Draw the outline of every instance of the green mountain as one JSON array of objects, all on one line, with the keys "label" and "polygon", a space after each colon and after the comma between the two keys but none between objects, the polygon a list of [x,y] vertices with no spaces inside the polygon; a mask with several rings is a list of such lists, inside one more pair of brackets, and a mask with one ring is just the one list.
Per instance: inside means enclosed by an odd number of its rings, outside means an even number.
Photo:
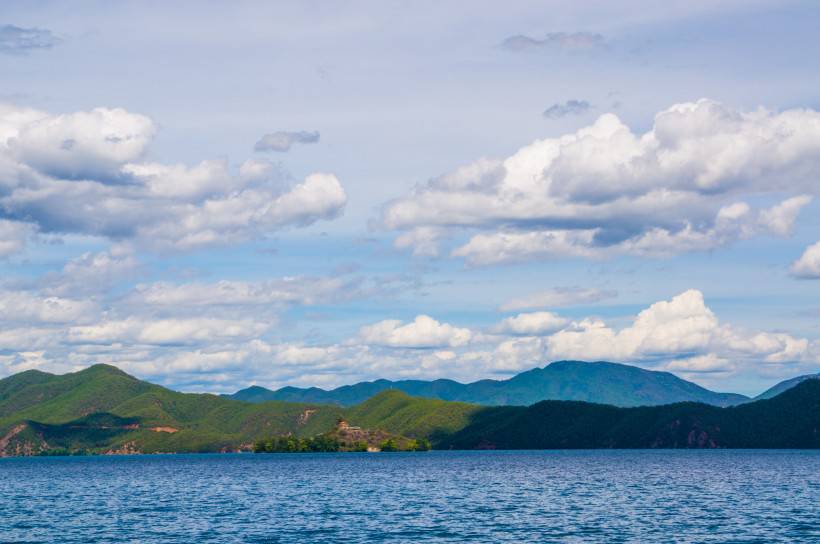
[{"label": "green mountain", "polygon": [[805,380],[776,397],[724,408],[693,402],[627,408],[576,401],[542,401],[529,406],[487,406],[411,396],[395,389],[383,391],[352,407],[325,404],[276,401],[250,403],[214,395],[180,393],[135,378],[111,366],[98,365],[64,376],[31,371],[0,380],[0,456],[79,453],[131,453],[248,451],[258,444],[281,444],[284,437],[313,445],[334,437],[344,419],[349,438],[393,439],[399,446],[430,441],[437,448],[532,448],[755,447],[820,448],[820,380]]},{"label": "green mountain", "polygon": [[506,380],[483,380],[466,384],[444,379],[431,381],[411,380],[394,381],[380,380],[341,387],[329,391],[317,388],[304,389],[288,387],[273,391],[257,386],[239,391],[228,397],[249,402],[260,402],[274,400],[331,404],[350,406],[360,403],[382,391],[395,389],[413,396],[486,405],[528,405],[544,400],[573,400],[623,406],[659,405],[687,401],[701,402],[718,406],[726,406],[740,403],[749,399],[741,395],[714,392],[682,379],[670,373],[646,370],[630,365],[605,362],[558,361],[543,367],[524,372]]},{"label": "green mountain", "polygon": [[774,397],[806,380],[812,379],[816,379],[820,380],[820,373],[814,374],[800,376],[783,381],[777,384],[756,397],[753,400],[760,400]]},{"label": "green mountain", "polygon": [[339,418],[343,417],[355,425],[374,427],[389,433],[421,438],[431,434],[453,431],[466,425],[469,414],[478,407],[427,399],[414,399],[395,391],[388,391],[369,400],[366,404],[347,410],[335,405],[276,401],[249,403],[208,394],[179,393],[135,378],[112,366],[96,365],[78,372],[62,375],[28,371],[0,380],[0,456],[35,454],[45,451],[136,452],[200,452],[250,449],[254,441],[273,436],[311,437],[332,430]]},{"label": "green mountain", "polygon": [[807,380],[773,398],[725,408],[690,402],[660,406],[625,408],[573,401],[543,401],[528,407],[488,407],[474,414],[468,426],[446,437],[438,437],[434,442],[435,447],[441,449],[551,449],[584,448],[820,448],[820,380]]}]

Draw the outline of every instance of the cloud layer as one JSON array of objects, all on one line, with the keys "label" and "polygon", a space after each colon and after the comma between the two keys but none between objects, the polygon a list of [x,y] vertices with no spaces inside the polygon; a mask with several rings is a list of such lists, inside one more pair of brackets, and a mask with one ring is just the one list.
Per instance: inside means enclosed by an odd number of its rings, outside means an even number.
[{"label": "cloud layer", "polygon": [[[710,377],[727,377],[739,372],[787,376],[816,369],[820,363],[820,343],[781,332],[750,331],[721,322],[696,289],[650,305],[618,328],[595,316],[572,319],[546,310],[502,317],[497,323],[483,327],[462,326],[422,314],[409,321],[387,319],[363,326],[341,341],[309,343],[281,338],[282,318],[290,308],[330,305],[384,295],[382,279],[294,276],[255,281],[161,282],[139,284],[121,295],[112,296],[110,290],[122,278],[139,274],[140,266],[129,253],[102,252],[74,258],[62,268],[23,286],[0,285],[0,376],[31,368],[63,372],[99,362],[116,364],[143,377],[205,390],[226,391],[253,383],[333,386],[376,377],[429,379],[439,377],[472,380],[494,375],[505,376],[559,359],[612,360],[672,371],[708,383]],[[603,291],[564,288],[542,292],[533,301],[551,306],[570,305],[612,295]],[[74,289],[84,282],[95,284],[100,288]]]},{"label": "cloud layer", "polygon": [[[809,110],[739,112],[713,101],[703,100],[693,103],[678,104],[657,114],[651,131],[636,135],[613,114],[604,114],[593,124],[574,133],[534,142],[505,160],[482,159],[417,187],[411,194],[385,204],[381,223],[388,229],[406,232],[396,241],[399,247],[408,247],[416,237],[424,242],[426,254],[434,253],[431,238],[413,234],[436,228],[436,240],[468,233],[472,237],[451,252],[474,266],[566,256],[596,258],[625,254],[655,256],[707,250],[761,235],[788,235],[799,212],[819,190],[814,174],[820,166],[820,113]],[[753,208],[744,198],[769,199],[768,207]]]}]

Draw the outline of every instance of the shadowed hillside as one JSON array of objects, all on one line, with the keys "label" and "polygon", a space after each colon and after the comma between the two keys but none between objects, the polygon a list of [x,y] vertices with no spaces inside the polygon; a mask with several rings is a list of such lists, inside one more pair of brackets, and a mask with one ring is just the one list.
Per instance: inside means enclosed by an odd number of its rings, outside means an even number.
[{"label": "shadowed hillside", "polygon": [[770,388],[753,399],[754,400],[761,400],[771,398],[778,395],[799,384],[804,381],[812,379],[816,380],[820,380],[820,374],[813,374],[807,375],[800,376],[783,381]]},{"label": "shadowed hillside", "polygon": [[722,408],[696,403],[682,403],[653,407],[621,408],[612,406],[570,401],[544,401],[528,407],[508,407],[486,408],[474,414],[466,427],[447,437],[437,439],[434,446],[438,448],[471,449],[654,448],[820,448],[820,380],[808,380],[776,397],[733,407]]}]

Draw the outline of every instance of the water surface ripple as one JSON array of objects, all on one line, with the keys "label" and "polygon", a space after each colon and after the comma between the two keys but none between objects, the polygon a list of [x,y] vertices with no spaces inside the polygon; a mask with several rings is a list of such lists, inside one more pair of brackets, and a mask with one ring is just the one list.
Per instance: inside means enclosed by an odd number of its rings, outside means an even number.
[{"label": "water surface ripple", "polygon": [[261,543],[294,542],[723,542],[820,542],[820,452],[802,451],[558,451],[536,452],[440,452],[396,454],[187,455],[0,459],[0,542],[158,542],[181,543],[224,542]]}]

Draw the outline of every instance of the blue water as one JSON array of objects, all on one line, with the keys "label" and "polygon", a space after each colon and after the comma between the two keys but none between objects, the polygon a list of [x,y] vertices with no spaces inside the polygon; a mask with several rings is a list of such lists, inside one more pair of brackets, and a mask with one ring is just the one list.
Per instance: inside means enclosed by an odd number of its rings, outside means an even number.
[{"label": "blue water", "polygon": [[820,542],[820,451],[553,451],[549,452],[436,452],[409,454],[351,454],[191,455],[0,459],[0,542],[182,542],[491,542]]}]

